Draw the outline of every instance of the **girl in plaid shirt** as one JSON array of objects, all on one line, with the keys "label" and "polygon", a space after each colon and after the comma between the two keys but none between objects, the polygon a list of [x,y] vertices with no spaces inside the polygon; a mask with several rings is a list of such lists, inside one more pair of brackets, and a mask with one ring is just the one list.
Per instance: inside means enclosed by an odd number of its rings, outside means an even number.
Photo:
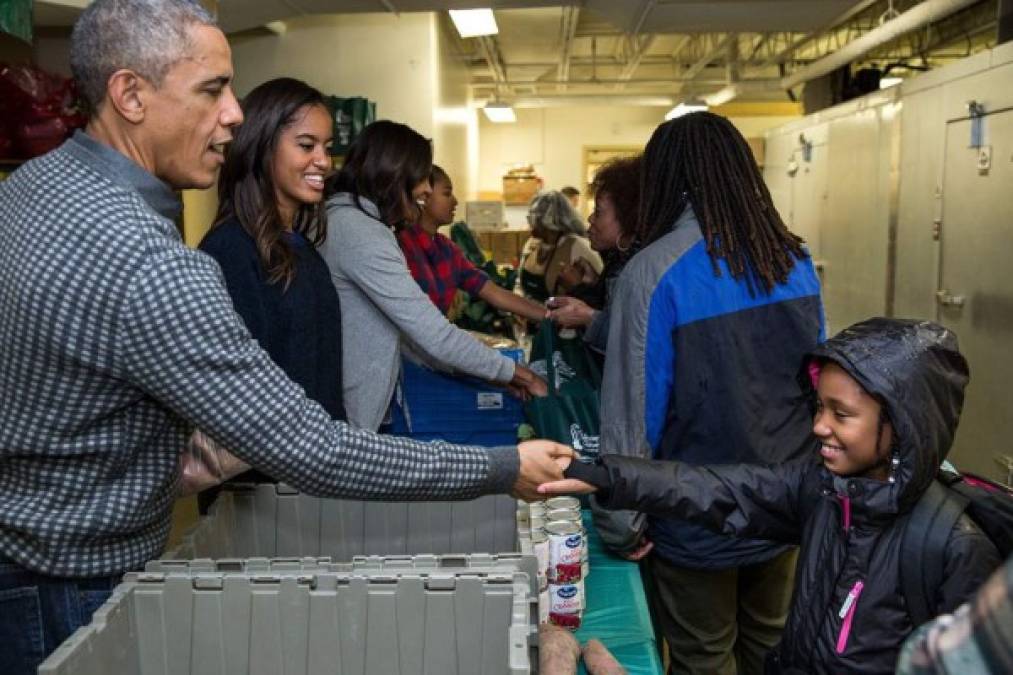
[{"label": "girl in plaid shirt", "polygon": [[398,232],[398,239],[413,277],[441,312],[448,314],[458,289],[465,292],[473,298],[481,299],[496,308],[537,322],[546,316],[546,309],[541,305],[498,286],[482,271],[465,258],[457,246],[447,237],[437,232],[440,226],[452,223],[458,202],[454,195],[452,181],[441,167],[433,165],[430,177],[432,192],[421,211],[419,219]]}]

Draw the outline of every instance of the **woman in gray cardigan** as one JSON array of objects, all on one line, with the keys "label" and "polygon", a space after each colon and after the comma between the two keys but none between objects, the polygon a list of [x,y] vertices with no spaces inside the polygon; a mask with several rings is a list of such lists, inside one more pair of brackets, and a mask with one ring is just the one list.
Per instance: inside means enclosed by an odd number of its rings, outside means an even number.
[{"label": "woman in gray cardigan", "polygon": [[399,374],[402,343],[434,366],[502,384],[524,394],[546,395],[545,383],[530,370],[486,346],[450,323],[413,280],[392,228],[418,216],[417,202],[430,193],[429,176],[433,160],[430,142],[406,125],[381,120],[366,127],[349,149],[343,168],[330,181],[327,205],[329,236],[321,250],[340,298],[343,342],[343,393],[349,422],[363,429],[377,430],[385,418]]}]

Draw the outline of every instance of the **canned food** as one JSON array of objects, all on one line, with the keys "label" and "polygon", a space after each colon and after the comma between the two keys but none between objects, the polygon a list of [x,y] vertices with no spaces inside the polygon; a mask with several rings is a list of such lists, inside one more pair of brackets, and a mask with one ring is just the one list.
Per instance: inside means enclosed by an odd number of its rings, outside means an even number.
[{"label": "canned food", "polygon": [[580,502],[578,498],[566,496],[552,497],[544,502],[548,509],[555,509],[562,508],[580,511]]},{"label": "canned food", "polygon": [[[587,536],[582,524],[578,525],[582,537],[580,553],[580,561],[582,565],[582,576],[586,578],[589,573],[589,557]],[[547,528],[557,524],[564,525],[573,524],[572,521],[560,520],[552,520],[546,526]],[[551,570],[550,575],[551,578]]]},{"label": "canned food", "polygon": [[576,630],[580,628],[581,622],[581,614],[549,613],[548,620],[549,623],[572,630]]},{"label": "canned food", "polygon": [[550,614],[578,614],[583,608],[583,582],[579,580],[571,583],[561,584],[556,584],[550,583],[548,587],[548,591],[550,598]]},{"label": "canned food", "polygon": [[581,516],[579,511],[568,509],[553,509],[546,512],[545,517],[547,521],[563,520],[570,522],[574,522],[582,525]]},{"label": "canned food", "polygon": [[528,505],[528,509],[531,516],[543,516],[548,509],[544,502],[533,502]]},{"label": "canned food", "polygon": [[546,623],[549,621],[550,611],[550,598],[548,588],[546,587],[540,591],[538,602],[539,623]]},{"label": "canned food", "polygon": [[532,532],[531,538],[533,551],[537,560],[538,566],[539,588],[545,588],[547,583],[549,567],[549,544],[548,537],[544,531]]},{"label": "canned food", "polygon": [[541,516],[531,515],[529,522],[530,530],[532,533],[536,531],[544,531],[546,523],[545,519]]},{"label": "canned food", "polygon": [[549,559],[550,569],[559,564],[580,564],[585,539],[578,525],[572,523],[557,521],[546,526],[545,530],[549,539]]},{"label": "canned food", "polygon": [[582,579],[582,573],[581,564],[577,563],[573,564],[560,563],[552,567],[550,571],[550,576],[555,584],[573,583]]}]

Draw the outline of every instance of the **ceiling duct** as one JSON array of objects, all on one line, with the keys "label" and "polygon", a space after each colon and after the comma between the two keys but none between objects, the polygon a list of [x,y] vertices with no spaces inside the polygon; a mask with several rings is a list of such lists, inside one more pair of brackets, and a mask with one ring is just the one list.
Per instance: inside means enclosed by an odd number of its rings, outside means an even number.
[{"label": "ceiling duct", "polygon": [[980,0],[926,0],[900,15],[847,44],[831,55],[810,64],[802,68],[781,80],[781,86],[785,89],[790,89],[798,85],[822,76],[851,63],[870,51],[894,40],[904,34],[944,18],[962,9],[980,2]]}]

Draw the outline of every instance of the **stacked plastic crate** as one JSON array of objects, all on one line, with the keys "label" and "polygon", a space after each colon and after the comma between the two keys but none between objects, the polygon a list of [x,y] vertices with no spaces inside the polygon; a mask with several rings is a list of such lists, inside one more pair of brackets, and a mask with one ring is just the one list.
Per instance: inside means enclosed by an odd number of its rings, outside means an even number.
[{"label": "stacked plastic crate", "polygon": [[477,556],[358,558],[347,564],[314,559],[283,561],[260,560],[180,563],[155,561],[142,573],[130,573],[88,625],[78,630],[41,665],[39,675],[131,675],[283,673],[294,675],[383,673],[391,675],[459,673],[524,675],[537,670],[537,656],[532,637],[535,566],[529,556]]},{"label": "stacked plastic crate", "polygon": [[[528,541],[519,540],[516,501],[508,496],[488,496],[466,502],[368,502],[312,498],[282,484],[226,485],[209,512],[163,560],[150,563],[144,573],[130,573],[89,625],[80,629],[43,664],[39,673],[89,675],[109,673],[170,675],[264,673],[504,674],[517,675],[537,672],[538,566]],[[438,438],[477,445],[514,445],[523,414],[520,402],[485,382],[452,378],[406,362],[403,384],[405,414],[394,431],[422,440]],[[507,353],[519,360],[520,350]]]}]

